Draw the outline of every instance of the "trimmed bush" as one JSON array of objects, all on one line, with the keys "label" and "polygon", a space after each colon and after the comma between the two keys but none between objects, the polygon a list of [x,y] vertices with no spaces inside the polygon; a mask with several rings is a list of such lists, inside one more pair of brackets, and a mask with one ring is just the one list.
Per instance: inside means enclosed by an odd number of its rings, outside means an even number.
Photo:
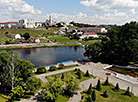
[{"label": "trimmed bush", "polygon": [[82,79],[80,78],[82,77],[80,69],[78,69],[76,74],[78,77],[78,79]]},{"label": "trimmed bush", "polygon": [[89,97],[88,97],[86,102],[92,102],[92,99],[90,95]]},{"label": "trimmed bush", "polygon": [[62,69],[64,66],[65,65],[61,63],[62,64],[57,65],[59,66],[57,67]]},{"label": "trimmed bush", "polygon": [[64,81],[64,73],[62,73],[61,80]]},{"label": "trimmed bush", "polygon": [[49,70],[51,71],[55,71],[56,70],[56,66],[55,65],[51,65]]},{"label": "trimmed bush", "polygon": [[39,74],[43,73],[46,73],[46,71],[45,67],[41,66],[37,68],[37,73]]}]

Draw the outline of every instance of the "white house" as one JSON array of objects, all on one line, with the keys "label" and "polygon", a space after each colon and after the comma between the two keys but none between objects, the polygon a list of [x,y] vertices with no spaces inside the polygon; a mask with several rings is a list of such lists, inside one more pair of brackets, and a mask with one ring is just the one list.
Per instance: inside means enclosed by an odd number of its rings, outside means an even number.
[{"label": "white house", "polygon": [[35,41],[35,43],[40,43],[40,39],[38,38],[36,38]]},{"label": "white house", "polygon": [[35,20],[33,19],[21,19],[23,20],[19,20],[18,27],[19,28],[35,28]]},{"label": "white house", "polygon": [[79,31],[85,32],[89,32],[102,33],[107,33],[107,30],[105,28],[99,27],[82,27],[84,28],[79,28]]},{"label": "white house", "polygon": [[99,36],[94,32],[85,32],[84,34],[80,36],[80,39],[83,39],[88,38],[86,39],[93,38],[98,38]]}]

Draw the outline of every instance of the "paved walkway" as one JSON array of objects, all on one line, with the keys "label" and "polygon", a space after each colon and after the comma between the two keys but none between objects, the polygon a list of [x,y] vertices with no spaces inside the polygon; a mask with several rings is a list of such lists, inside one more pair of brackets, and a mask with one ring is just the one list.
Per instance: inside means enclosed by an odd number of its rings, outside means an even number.
[{"label": "paved walkway", "polygon": [[[110,73],[108,71],[102,69],[107,66],[109,65],[98,63],[92,63],[91,61],[91,63],[84,65],[80,66],[81,71],[86,72],[88,69],[89,71],[89,73],[95,76],[97,76],[97,78],[95,79],[90,79],[80,83],[81,90],[79,90],[77,95],[75,95],[71,98],[70,98],[69,102],[80,102],[81,98],[81,96],[80,92],[85,90],[88,89],[88,88],[91,82],[94,87],[97,83],[98,78],[99,79],[102,81],[104,81],[105,80],[107,76],[106,73]],[[109,77],[109,82],[113,84],[114,85],[116,85],[116,83],[119,83],[120,88],[126,90],[128,86],[130,87],[131,91],[132,92],[133,92],[135,96],[138,96],[138,84],[134,84],[128,81],[120,79],[119,77],[118,79],[114,73],[111,73],[111,75]]]}]

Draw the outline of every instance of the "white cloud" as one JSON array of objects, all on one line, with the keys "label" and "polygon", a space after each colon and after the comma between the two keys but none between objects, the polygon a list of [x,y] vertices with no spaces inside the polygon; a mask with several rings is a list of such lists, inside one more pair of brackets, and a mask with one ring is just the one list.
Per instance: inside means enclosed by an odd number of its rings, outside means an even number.
[{"label": "white cloud", "polygon": [[95,11],[111,11],[109,10],[118,9],[116,10],[121,9],[131,9],[138,8],[138,1],[136,0],[87,0],[83,1],[80,1],[80,3],[86,7],[88,7],[90,10]]},{"label": "white cloud", "polygon": [[[80,22],[80,23],[88,23],[88,24],[123,24],[127,22],[130,22],[131,20],[138,20],[138,16],[134,14],[134,13],[137,13],[136,12],[132,10],[130,11],[131,13],[127,13],[127,12],[119,12],[116,10],[116,11],[114,11],[113,13],[107,13],[102,15],[97,15],[96,13],[95,15],[91,15],[90,17],[89,15],[80,12],[81,13],[75,14],[75,15],[65,15],[65,14],[57,14],[57,13],[47,14],[47,18],[49,15],[52,15],[53,19],[57,21],[64,21],[68,23],[72,21],[75,21],[75,22]],[[131,13],[133,13],[133,15]],[[135,18],[134,18],[135,17]]]},{"label": "white cloud", "polygon": [[[0,15],[0,19],[3,21],[4,20],[8,21],[6,20],[16,20],[18,19],[16,18],[21,19],[22,16],[23,18],[23,15],[25,18],[29,18],[27,17],[30,16],[35,17],[38,15],[41,15],[42,13],[42,11],[40,10],[35,9],[34,6],[30,5],[26,2],[23,0],[0,0],[0,13],[1,11]],[[28,15],[28,16],[26,16],[24,15]],[[5,17],[7,18],[4,18]]]}]

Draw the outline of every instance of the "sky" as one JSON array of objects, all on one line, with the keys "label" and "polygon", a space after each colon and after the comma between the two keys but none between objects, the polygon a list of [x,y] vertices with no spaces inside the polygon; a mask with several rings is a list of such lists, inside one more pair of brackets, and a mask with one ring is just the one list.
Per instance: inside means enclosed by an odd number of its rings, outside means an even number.
[{"label": "sky", "polygon": [[53,21],[59,22],[60,21],[64,21],[68,23],[72,21],[81,23],[96,24],[124,24],[131,21],[138,21],[138,0],[0,0],[0,22],[13,21],[17,21],[20,19],[35,19],[36,21],[40,21],[44,22],[45,20],[49,18],[49,15],[52,15]]}]

